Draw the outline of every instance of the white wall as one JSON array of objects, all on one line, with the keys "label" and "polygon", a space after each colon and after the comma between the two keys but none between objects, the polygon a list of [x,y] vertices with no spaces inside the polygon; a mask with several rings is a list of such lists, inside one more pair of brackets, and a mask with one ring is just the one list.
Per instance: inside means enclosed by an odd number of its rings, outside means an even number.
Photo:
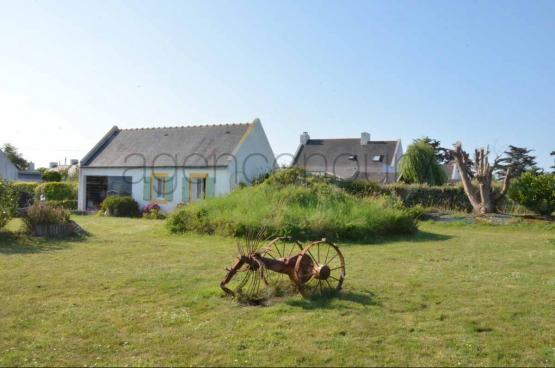
[{"label": "white wall", "polygon": [[18,171],[14,164],[8,159],[2,151],[0,151],[0,179],[11,181],[17,180],[18,175]]},{"label": "white wall", "polygon": [[[142,207],[150,202],[143,199],[144,182],[143,176],[151,177],[152,169],[133,168],[129,169],[121,168],[95,168],[81,167],[79,174],[78,209],[85,210],[86,206],[85,200],[86,188],[86,176],[132,176],[132,196],[139,204]],[[191,173],[206,173],[211,177],[216,177],[214,191],[216,196],[228,193],[230,189],[228,172],[226,168],[194,169],[172,168],[156,168],[155,172],[159,174],[166,174],[170,177],[175,177],[173,199],[171,202],[158,204],[164,212],[169,212],[174,209],[177,204],[183,203],[182,192],[184,175],[188,177]]]},{"label": "white wall", "polygon": [[275,157],[269,142],[259,119],[255,119],[252,128],[242,143],[233,154],[235,158],[228,167],[229,177],[231,181],[231,189],[241,182],[248,184],[254,179],[274,169]]}]

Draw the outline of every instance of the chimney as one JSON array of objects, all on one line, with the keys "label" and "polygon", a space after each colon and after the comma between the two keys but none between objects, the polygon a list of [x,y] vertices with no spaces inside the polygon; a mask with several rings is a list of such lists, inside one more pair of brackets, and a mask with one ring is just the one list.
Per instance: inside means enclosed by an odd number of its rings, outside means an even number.
[{"label": "chimney", "polygon": [[300,143],[305,146],[310,138],[309,134],[307,132],[303,132],[300,137]]},{"label": "chimney", "polygon": [[366,132],[362,132],[361,135],[361,139],[360,144],[363,145],[367,145],[370,141],[370,134]]}]

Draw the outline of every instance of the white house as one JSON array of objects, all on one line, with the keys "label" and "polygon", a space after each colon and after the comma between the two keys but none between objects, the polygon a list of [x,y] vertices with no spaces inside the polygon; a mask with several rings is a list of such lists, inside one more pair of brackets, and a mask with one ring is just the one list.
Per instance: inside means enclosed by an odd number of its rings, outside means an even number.
[{"label": "white house", "polygon": [[14,164],[9,160],[2,150],[0,150],[0,179],[10,181],[17,180],[18,176],[18,170]]},{"label": "white house", "polygon": [[156,203],[165,211],[171,211],[177,204],[194,202],[203,198],[226,194],[240,183],[248,184],[255,178],[272,170],[275,163],[274,155],[259,118],[250,123],[135,129],[120,129],[115,126],[104,136],[80,162],[78,201],[78,210],[96,210],[104,199],[110,195],[130,195],[142,206],[151,203]]},{"label": "white house", "polygon": [[370,133],[362,132],[360,138],[348,138],[314,139],[305,131],[300,137],[300,143],[293,160],[293,166],[302,168],[308,172],[315,174],[323,174],[335,176],[344,179],[359,179],[385,183],[396,182],[398,175],[398,164],[404,152],[400,140],[371,140]]}]

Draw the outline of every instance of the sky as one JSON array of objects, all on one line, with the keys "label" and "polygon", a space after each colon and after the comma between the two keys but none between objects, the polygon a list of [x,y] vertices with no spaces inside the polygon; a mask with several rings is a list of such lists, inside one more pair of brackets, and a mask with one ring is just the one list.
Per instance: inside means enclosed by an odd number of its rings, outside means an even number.
[{"label": "sky", "polygon": [[555,144],[555,1],[346,1],[88,1],[9,1],[0,1],[0,144],[10,142],[38,166],[73,158],[81,159],[113,125],[126,128],[248,122],[257,117],[261,120],[275,154],[294,153],[303,130],[313,138],[357,138],[365,130],[376,140],[401,139],[405,149],[415,137],[430,136],[449,146],[459,140],[468,151],[488,144],[493,153],[501,153],[510,144],[534,149],[540,166],[552,166]]}]

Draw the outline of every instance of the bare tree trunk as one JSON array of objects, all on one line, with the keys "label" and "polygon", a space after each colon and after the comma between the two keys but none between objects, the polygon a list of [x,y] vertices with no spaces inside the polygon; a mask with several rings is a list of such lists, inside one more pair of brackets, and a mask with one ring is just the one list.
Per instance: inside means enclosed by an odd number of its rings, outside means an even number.
[{"label": "bare tree trunk", "polygon": [[502,190],[496,195],[494,195],[492,186],[493,180],[493,172],[498,167],[500,160],[499,156],[494,160],[493,165],[490,165],[488,160],[489,150],[484,148],[475,151],[475,177],[478,183],[478,193],[472,184],[471,177],[462,148],[461,144],[457,143],[454,150],[451,152],[455,160],[460,173],[464,190],[473,208],[474,212],[478,214],[495,213],[497,209],[496,204],[507,192],[510,180],[510,168],[506,172]]}]

